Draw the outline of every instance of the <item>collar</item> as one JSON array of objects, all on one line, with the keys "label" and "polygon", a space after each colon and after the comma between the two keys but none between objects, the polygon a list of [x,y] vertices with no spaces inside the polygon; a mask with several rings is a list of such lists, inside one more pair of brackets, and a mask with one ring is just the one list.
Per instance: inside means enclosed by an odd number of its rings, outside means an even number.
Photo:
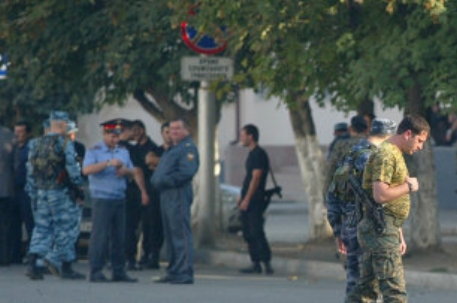
[{"label": "collar", "polygon": [[[101,146],[103,151],[109,152],[111,151],[109,147],[108,147],[104,141],[103,139],[100,143]],[[119,148],[119,147],[117,144],[113,149],[112,151],[115,152],[117,152]]]}]

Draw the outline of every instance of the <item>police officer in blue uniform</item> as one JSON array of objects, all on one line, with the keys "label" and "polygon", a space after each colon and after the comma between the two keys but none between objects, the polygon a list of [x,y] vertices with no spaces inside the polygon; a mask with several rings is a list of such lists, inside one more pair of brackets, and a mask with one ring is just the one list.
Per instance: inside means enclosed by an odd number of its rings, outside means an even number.
[{"label": "police officer in blue uniform", "polygon": [[154,173],[151,179],[152,184],[160,193],[160,199],[164,233],[167,249],[167,256],[168,260],[167,275],[156,280],[155,283],[192,284],[194,281],[193,266],[193,242],[190,221],[190,210],[193,199],[192,180],[198,169],[199,165],[199,157],[197,148],[190,136],[189,125],[185,119],[180,118],[170,122],[170,132],[173,144],[162,156]]},{"label": "police officer in blue uniform", "polygon": [[[114,119],[101,124],[103,128],[103,140],[87,151],[83,163],[83,173],[89,176],[89,188],[92,200],[92,227],[89,250],[90,276],[90,282],[104,282],[109,281],[103,273],[109,241],[109,248],[112,270],[112,281],[125,282],[134,282],[138,280],[127,275],[125,271],[125,198],[128,177],[133,177],[138,180],[138,173],[134,168],[127,149],[118,145],[119,135],[122,131],[123,119]],[[140,189],[142,193],[142,204],[148,204],[148,198],[143,182]]]},{"label": "police officer in blue uniform", "polygon": [[[74,247],[70,235],[72,231],[72,221],[69,212],[74,203],[69,196],[68,181],[77,186],[82,186],[82,180],[80,167],[76,161],[76,156],[73,143],[65,140],[65,134],[69,120],[67,112],[53,111],[50,115],[50,127],[47,134],[30,142],[29,161],[27,165],[27,179],[26,190],[34,204],[34,212],[35,226],[33,230],[28,256],[29,264],[27,268],[26,275],[33,280],[43,279],[42,273],[38,268],[35,261],[39,258],[43,258],[46,265],[52,273],[61,277],[71,279],[82,276],[72,270],[71,264],[75,257]],[[49,254],[52,248],[53,254]],[[62,178],[63,174],[68,177]]]}]

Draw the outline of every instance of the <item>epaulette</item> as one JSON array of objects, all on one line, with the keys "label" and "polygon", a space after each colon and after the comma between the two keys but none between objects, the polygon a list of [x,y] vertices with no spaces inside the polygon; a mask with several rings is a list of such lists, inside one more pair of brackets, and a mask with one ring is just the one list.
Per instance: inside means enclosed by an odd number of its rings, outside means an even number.
[{"label": "epaulette", "polygon": [[95,145],[90,149],[93,150],[98,150],[102,149],[102,146],[98,144],[96,145]]}]

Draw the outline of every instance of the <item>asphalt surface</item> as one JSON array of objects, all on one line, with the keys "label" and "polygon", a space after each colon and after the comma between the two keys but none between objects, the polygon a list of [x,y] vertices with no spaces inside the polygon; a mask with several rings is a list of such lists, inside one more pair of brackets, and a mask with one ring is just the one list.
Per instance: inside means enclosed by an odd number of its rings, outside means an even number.
[{"label": "asphalt surface", "polygon": [[[316,277],[312,275],[289,275],[279,272],[272,276],[258,275],[240,275],[236,268],[219,265],[205,265],[197,263],[195,267],[195,285],[185,285],[155,284],[150,278],[159,276],[162,272],[145,270],[129,273],[133,276],[139,278],[139,283],[91,283],[86,280],[73,281],[63,280],[53,276],[46,276],[44,281],[33,281],[24,276],[24,266],[0,267],[0,303],[21,303],[88,302],[149,302],[160,303],[165,302],[234,303],[251,303],[255,302],[270,303],[286,302],[291,303],[313,303],[342,302],[344,295],[344,280],[333,277],[325,279]],[[449,303],[454,302],[457,295],[457,290],[451,291],[420,287],[409,287],[409,301],[415,303]],[[81,262],[74,267],[80,271],[88,273],[88,262]]]}]

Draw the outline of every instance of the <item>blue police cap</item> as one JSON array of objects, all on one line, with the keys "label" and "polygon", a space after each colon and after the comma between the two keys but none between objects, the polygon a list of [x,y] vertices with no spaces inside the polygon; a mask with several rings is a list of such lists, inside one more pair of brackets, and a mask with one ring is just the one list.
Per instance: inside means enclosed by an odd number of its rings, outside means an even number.
[{"label": "blue police cap", "polygon": [[394,134],[397,126],[396,122],[389,119],[381,118],[377,118],[372,121],[372,122],[370,134],[373,135],[381,135]]},{"label": "blue police cap", "polygon": [[119,118],[115,119],[109,120],[100,124],[105,132],[110,133],[120,134],[126,128],[131,126],[131,121],[130,121],[126,119]]},{"label": "blue police cap", "polygon": [[334,131],[348,131],[348,124],[345,122],[339,122],[341,123],[336,123],[334,127]]},{"label": "blue police cap", "polygon": [[67,112],[61,111],[52,111],[50,114],[49,118],[51,121],[54,120],[60,120],[62,121],[69,122],[69,116]]}]

